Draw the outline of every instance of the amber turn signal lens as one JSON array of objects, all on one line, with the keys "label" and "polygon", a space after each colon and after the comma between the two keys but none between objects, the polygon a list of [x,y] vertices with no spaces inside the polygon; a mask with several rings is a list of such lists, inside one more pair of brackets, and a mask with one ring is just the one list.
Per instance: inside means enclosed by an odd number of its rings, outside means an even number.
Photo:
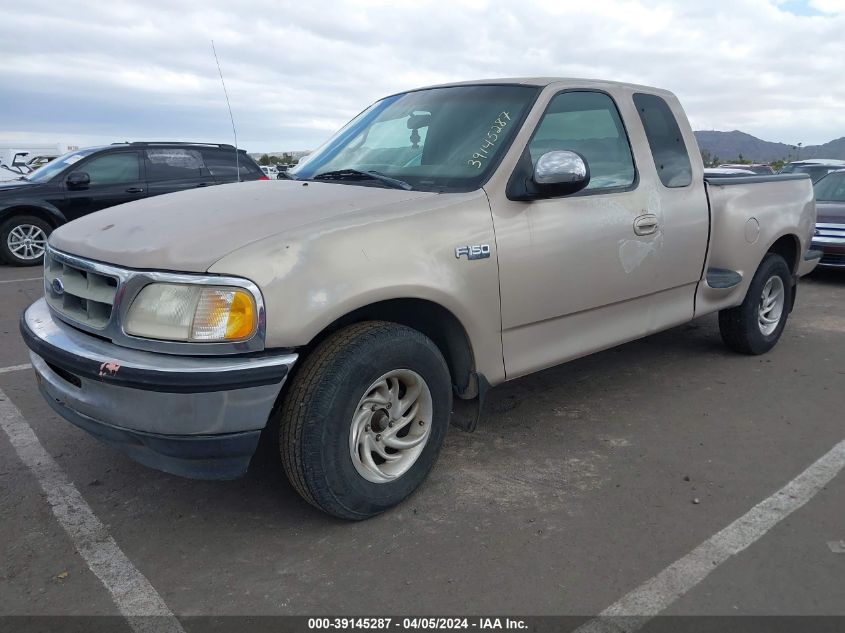
[{"label": "amber turn signal lens", "polygon": [[238,340],[246,338],[252,334],[254,330],[256,321],[255,310],[252,298],[242,291],[237,291],[233,297],[229,311],[225,334],[225,340]]},{"label": "amber turn signal lens", "polygon": [[228,287],[204,287],[201,292],[194,316],[191,340],[208,341],[221,340],[234,341],[246,339],[253,334],[257,326],[256,309],[252,297],[245,291]]}]

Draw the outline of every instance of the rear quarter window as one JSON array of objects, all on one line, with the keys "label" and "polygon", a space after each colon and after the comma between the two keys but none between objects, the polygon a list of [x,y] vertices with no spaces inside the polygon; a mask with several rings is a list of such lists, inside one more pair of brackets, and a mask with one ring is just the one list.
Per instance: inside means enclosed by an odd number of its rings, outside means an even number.
[{"label": "rear quarter window", "polygon": [[663,185],[670,188],[685,187],[692,183],[692,170],[688,152],[676,119],[665,100],[655,95],[638,93],[633,96],[633,100],[644,128],[658,175]]},{"label": "rear quarter window", "polygon": [[241,178],[244,178],[263,174],[260,168],[249,156],[244,153],[239,153],[236,166],[235,150],[203,150],[206,165],[212,175],[219,180],[228,180],[235,181],[239,172]]}]

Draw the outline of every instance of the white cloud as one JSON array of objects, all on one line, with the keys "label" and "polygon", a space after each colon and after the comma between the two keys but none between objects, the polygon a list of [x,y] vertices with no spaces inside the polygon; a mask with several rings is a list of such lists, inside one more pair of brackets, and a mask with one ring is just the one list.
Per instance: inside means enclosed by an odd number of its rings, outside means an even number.
[{"label": "white cloud", "polygon": [[507,3],[482,1],[398,3],[379,0],[309,3],[268,0],[250,6],[218,0],[112,2],[71,0],[52,4],[49,12],[33,3],[6,4],[0,15],[0,134],[62,135],[54,140],[170,138],[229,141],[228,116],[209,42],[215,39],[243,146],[257,150],[310,148],[378,97],[416,86],[461,79],[531,75],[589,76],[658,85],[677,92],[696,126],[709,129],[740,129],[770,140],[810,144],[845,135],[845,85],[838,81],[845,52],[845,0],[810,0],[799,13],[823,12],[800,16],[789,12],[796,0],[740,0],[712,3],[647,0],[591,0],[588,4],[541,0]]},{"label": "white cloud", "polygon": [[839,13],[845,13],[845,0],[810,0],[809,4],[813,8],[824,13],[828,13],[832,14]]}]

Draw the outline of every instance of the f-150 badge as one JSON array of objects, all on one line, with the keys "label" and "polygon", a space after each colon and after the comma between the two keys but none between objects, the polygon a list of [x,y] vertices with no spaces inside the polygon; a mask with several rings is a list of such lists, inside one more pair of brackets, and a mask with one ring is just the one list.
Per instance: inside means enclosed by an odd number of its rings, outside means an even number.
[{"label": "f-150 badge", "polygon": [[479,245],[470,245],[460,246],[455,248],[455,255],[459,260],[462,256],[466,256],[468,260],[473,260],[486,258],[490,257],[491,250],[489,244],[483,244]]}]

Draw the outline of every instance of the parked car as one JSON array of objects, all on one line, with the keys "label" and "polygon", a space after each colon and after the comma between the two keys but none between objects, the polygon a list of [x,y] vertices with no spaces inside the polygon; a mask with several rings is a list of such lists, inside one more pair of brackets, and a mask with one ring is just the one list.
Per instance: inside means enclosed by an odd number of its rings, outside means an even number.
[{"label": "parked car", "polygon": [[54,159],[63,154],[70,148],[59,143],[41,143],[21,142],[19,143],[0,143],[0,181],[14,180],[32,171],[45,162]]},{"label": "parked car", "polygon": [[748,170],[761,175],[772,175],[776,173],[770,165],[759,163],[747,164],[739,163],[733,164],[727,163],[729,164],[720,164],[718,168],[727,168]]},{"label": "parked car", "polygon": [[268,179],[273,180],[278,179],[278,171],[274,165],[266,166],[261,165],[260,168],[264,175],[268,177]]},{"label": "parked car", "polygon": [[813,269],[820,254],[808,251],[816,217],[811,180],[805,175],[705,179],[696,140],[677,98],[670,92],[612,81],[518,79],[454,84],[395,94],[370,106],[281,181],[193,191],[127,204],[72,222],[51,234],[44,270],[45,295],[26,310],[20,325],[44,399],[58,414],[148,466],[184,476],[224,480],[244,474],[262,436],[273,443],[293,486],[308,502],[338,517],[363,520],[398,504],[423,482],[436,459],[449,423],[474,430],[489,387],[716,312],[727,347],[745,354],[763,354],[778,343],[794,301],[797,279]]},{"label": "parked car", "polygon": [[814,183],[829,173],[838,170],[845,169],[845,161],[832,159],[807,159],[809,160],[795,161],[785,164],[782,168],[779,173],[783,174],[796,173],[805,173],[811,176]]},{"label": "parked car", "polygon": [[27,152],[19,152],[12,157],[12,162],[8,165],[0,162],[0,176],[2,176],[2,180],[14,180],[23,175],[27,175],[58,157],[57,155],[42,155],[32,156]]},{"label": "parked car", "polygon": [[48,236],[55,228],[69,221],[114,205],[172,192],[243,180],[266,179],[256,163],[242,150],[237,152],[240,169],[236,169],[235,148],[230,145],[163,143],[123,143],[77,150],[64,155],[29,173],[22,175],[13,181],[0,183],[0,260],[13,265],[25,266],[41,264]]},{"label": "parked car", "polygon": [[58,156],[48,155],[38,155],[28,159],[26,165],[30,171],[34,171],[39,168],[58,158]]},{"label": "parked car", "polygon": [[823,252],[819,265],[834,268],[845,268],[845,171],[837,171],[828,174],[816,182],[814,187],[818,217],[812,242],[812,247]]}]

